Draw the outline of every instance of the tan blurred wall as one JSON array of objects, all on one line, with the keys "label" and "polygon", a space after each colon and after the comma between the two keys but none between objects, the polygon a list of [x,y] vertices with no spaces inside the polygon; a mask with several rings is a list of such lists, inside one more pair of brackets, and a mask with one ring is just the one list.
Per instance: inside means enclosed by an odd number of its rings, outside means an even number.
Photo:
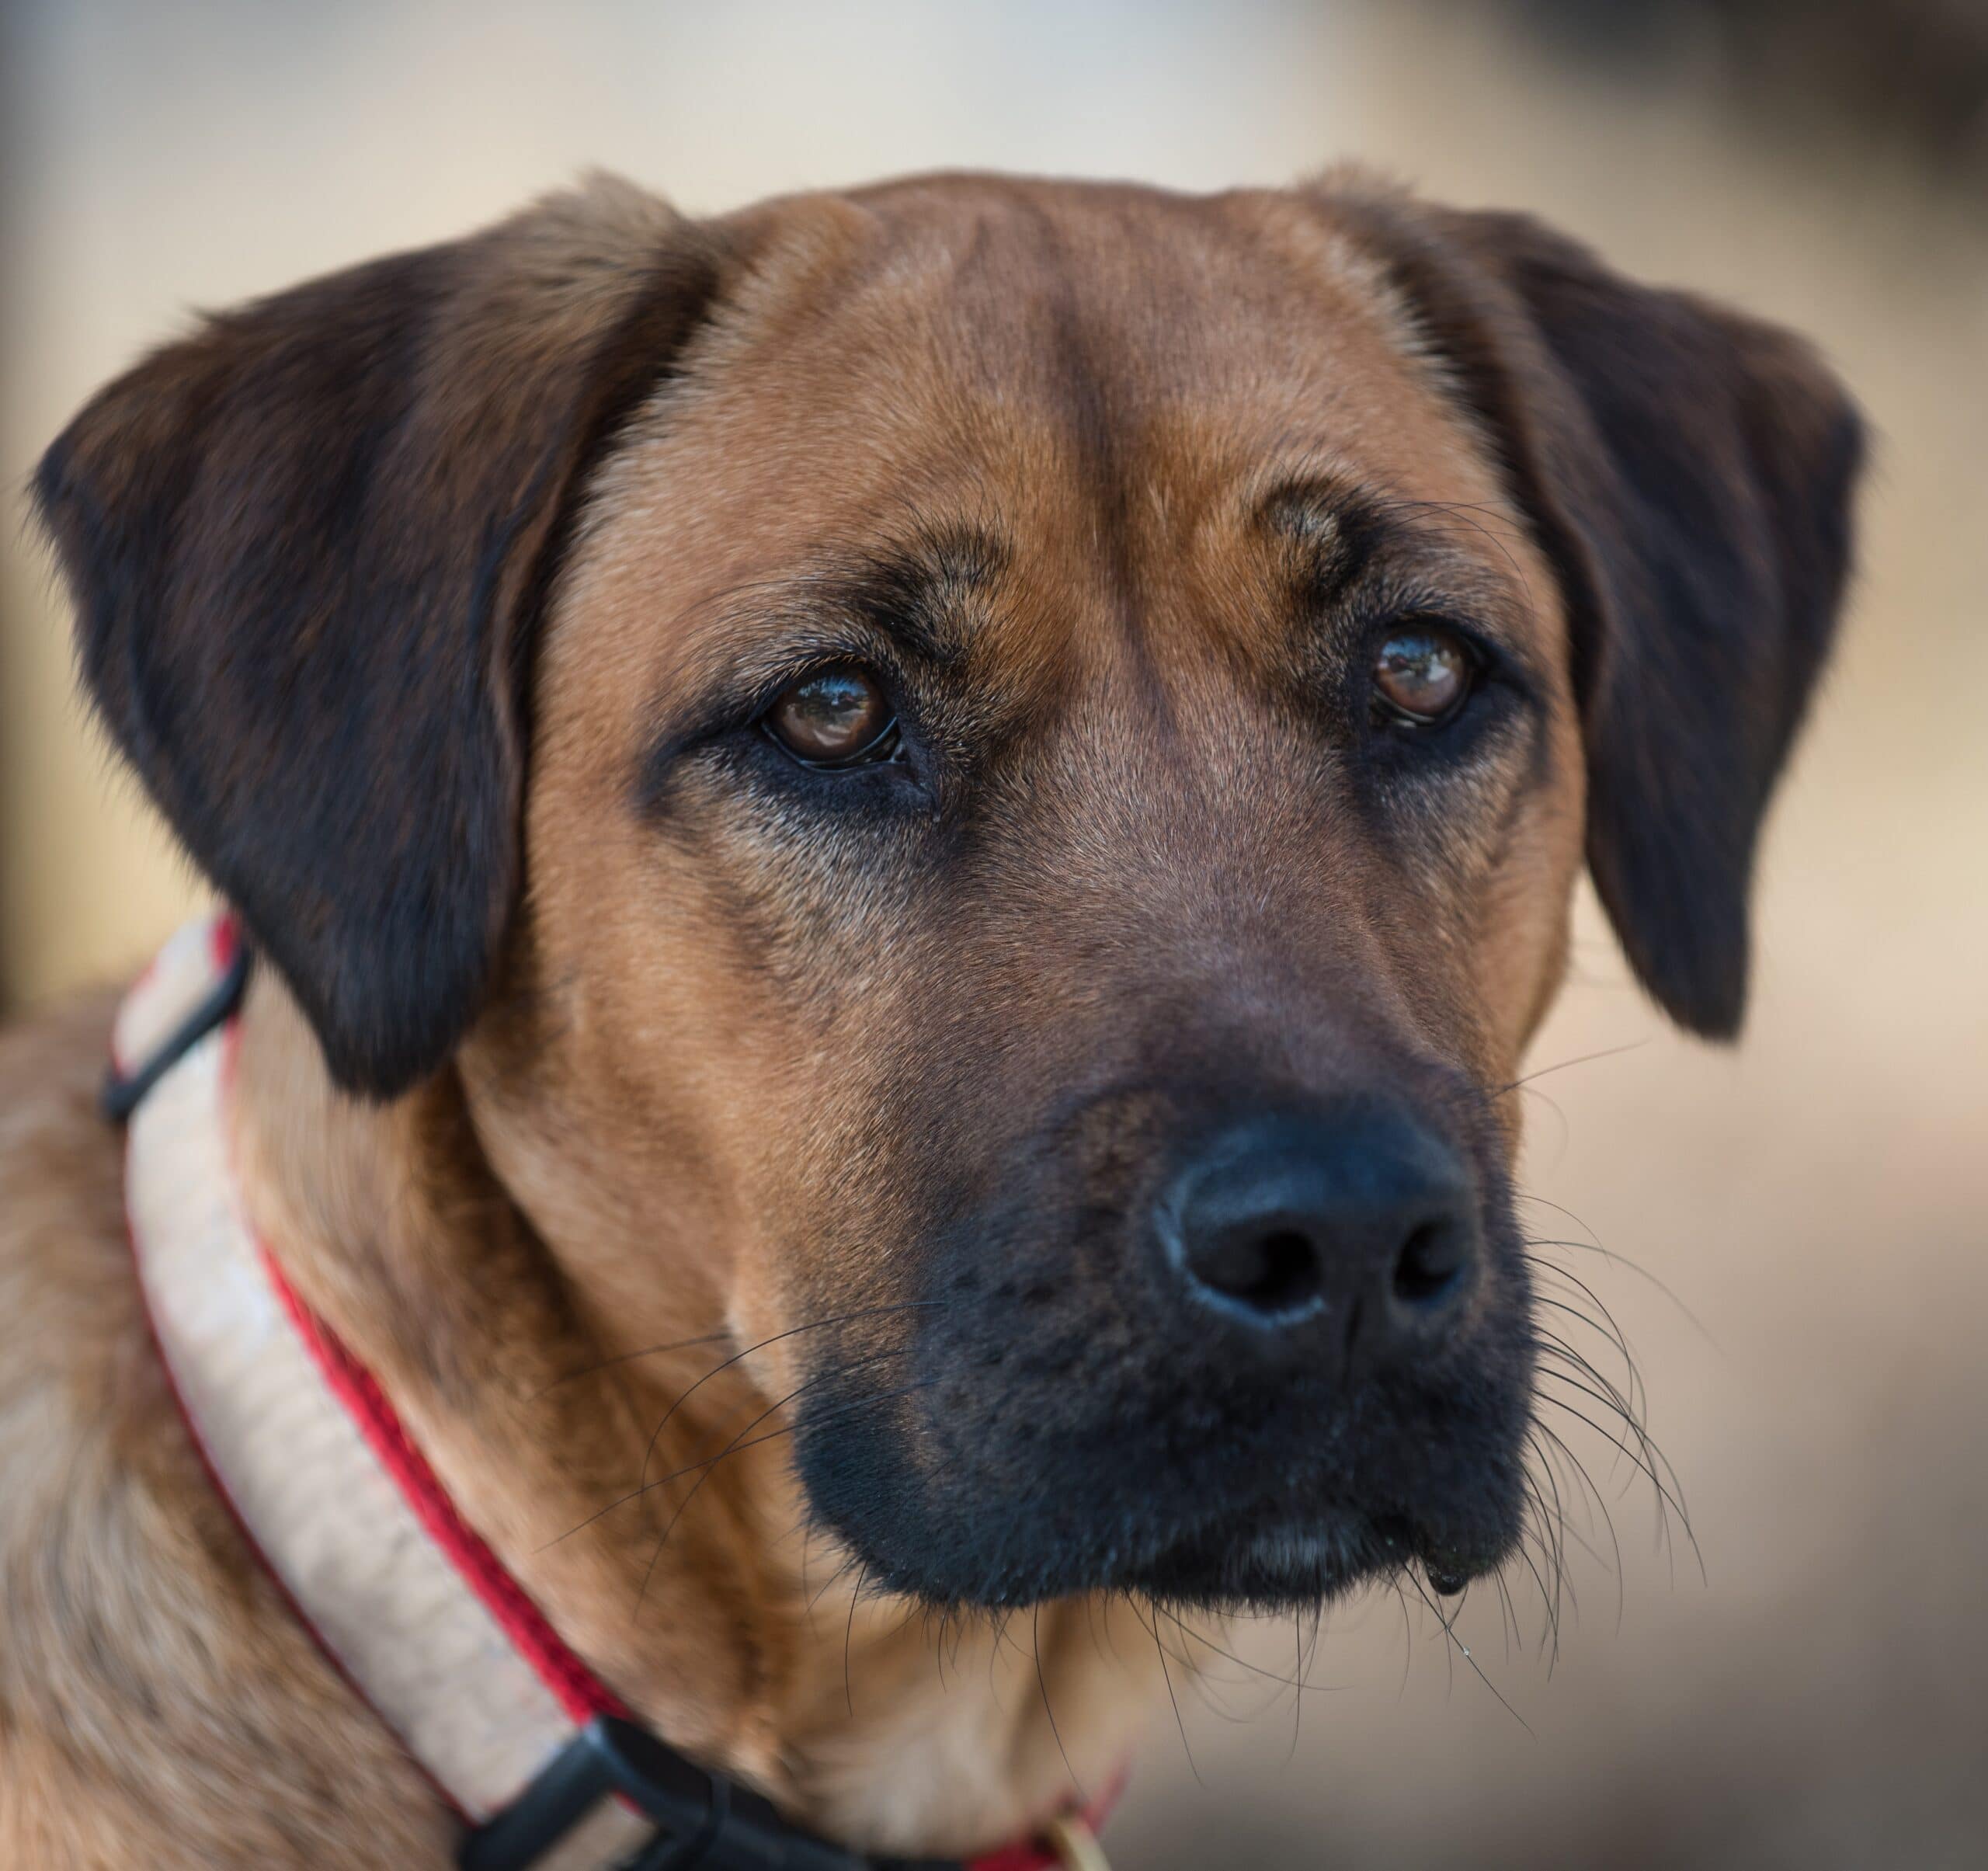
[{"label": "tan blurred wall", "polygon": [[[1298,1737],[1272,1685],[1184,1688],[1186,1741],[1163,1719],[1120,1830],[1122,1862],[1135,1866],[1979,1864],[1988,1601],[1988,1387],[1979,1349],[1988,1291],[1988,745],[1979,698],[1988,687],[1988,247],[1979,211],[1843,134],[1791,147],[1763,114],[1707,102],[1687,71],[1625,91],[1517,47],[1471,9],[1349,5],[648,5],[160,6],[47,1],[22,9],[26,103],[12,124],[0,474],[8,486],[91,386],[185,314],[390,245],[446,234],[595,162],[621,168],[698,209],[771,190],[937,163],[1131,174],[1190,186],[1281,179],[1343,153],[1376,159],[1456,200],[1531,206],[1598,242],[1626,267],[1713,291],[1816,333],[1869,407],[1879,432],[1861,583],[1847,647],[1771,840],[1760,916],[1761,989],[1745,1048],[1719,1055],[1676,1039],[1627,985],[1607,936],[1586,919],[1578,978],[1535,1055],[1542,1066],[1625,1042],[1638,1049],[1543,1078],[1532,1090],[1528,1177],[1541,1236],[1599,1239],[1670,1289],[1582,1247],[1548,1248],[1602,1292],[1642,1354],[1654,1429],[1683,1475],[1706,1569],[1654,1549],[1648,1490],[1589,1438],[1624,1550],[1595,1522],[1553,1675],[1525,1644],[1506,1654],[1497,1605],[1475,1592],[1460,1623],[1473,1658],[1386,1598],[1329,1620]],[[0,910],[16,983],[35,996],[137,956],[184,904],[189,885],[76,723],[56,607],[7,514],[0,525]],[[1289,1628],[1241,1636],[1248,1654],[1288,1668]],[[1232,1726],[1201,1697],[1274,1707]],[[1481,1663],[1527,1726],[1481,1688]]]}]

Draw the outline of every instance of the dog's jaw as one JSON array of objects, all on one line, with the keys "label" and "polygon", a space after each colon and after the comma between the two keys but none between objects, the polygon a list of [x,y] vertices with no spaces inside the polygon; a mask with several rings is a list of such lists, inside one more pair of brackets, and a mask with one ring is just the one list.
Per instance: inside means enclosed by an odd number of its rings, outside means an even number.
[{"label": "dog's jaw", "polygon": [[601,1346],[577,1333],[543,1245],[489,1174],[450,1080],[388,1107],[366,1105],[337,1093],[287,993],[264,970],[245,1010],[234,1100],[235,1146],[246,1210],[295,1287],[379,1376],[452,1496],[575,1649],[676,1746],[766,1789],[799,1821],[838,1839],[895,1853],[971,1852],[1015,1837],[1072,1797],[1072,1780],[1093,1795],[1118,1772],[1154,1700],[1159,1670],[1128,1645],[1116,1656],[1088,1604],[1045,1606],[1022,1645],[984,1619],[939,1622],[873,1590],[818,1538],[808,1539],[792,1473],[777,1443],[720,1464],[689,1511],[672,1525],[679,1492],[666,1489],[606,1511],[639,1483],[694,1466],[769,1403],[738,1366],[701,1385],[655,1435],[672,1403],[725,1358],[722,1348],[618,1366],[610,1383],[573,1376],[601,1362]]}]

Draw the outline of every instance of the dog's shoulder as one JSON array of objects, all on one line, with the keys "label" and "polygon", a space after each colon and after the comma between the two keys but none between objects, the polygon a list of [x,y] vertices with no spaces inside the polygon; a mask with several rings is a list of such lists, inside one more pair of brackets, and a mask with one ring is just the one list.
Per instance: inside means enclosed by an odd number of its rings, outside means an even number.
[{"label": "dog's shoulder", "polygon": [[122,1138],[96,1108],[115,1003],[106,993],[82,998],[0,1035],[0,1471],[8,1478],[0,1545],[0,1863],[77,1866],[304,1865],[356,1801],[379,1816],[370,1865],[411,1866],[446,1862],[440,1822],[404,1758],[346,1689],[285,1610],[215,1494],[184,1428],[146,1325],[125,1229]]},{"label": "dog's shoulder", "polygon": [[100,1409],[108,1365],[141,1323],[130,1264],[124,1248],[121,1136],[97,1115],[96,1099],[108,1055],[115,1000],[107,992],[79,998],[30,1022],[0,1032],[0,1316],[9,1321],[5,1351],[0,1358],[0,1424],[33,1402],[45,1429],[84,1403]]}]

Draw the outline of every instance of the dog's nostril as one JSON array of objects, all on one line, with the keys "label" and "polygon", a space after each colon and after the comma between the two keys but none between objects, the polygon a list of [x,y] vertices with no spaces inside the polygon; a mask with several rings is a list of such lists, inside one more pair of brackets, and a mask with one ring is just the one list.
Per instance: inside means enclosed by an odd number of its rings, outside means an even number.
[{"label": "dog's nostril", "polygon": [[1268,1317],[1290,1313],[1309,1305],[1319,1295],[1322,1284],[1319,1254],[1312,1239],[1293,1228],[1235,1229],[1219,1236],[1191,1257],[1191,1272],[1204,1286]]},{"label": "dog's nostril", "polygon": [[1469,1255],[1459,1231],[1441,1223],[1427,1223],[1414,1229],[1404,1245],[1393,1271],[1392,1288],[1395,1299],[1406,1307],[1419,1310],[1434,1309],[1450,1296],[1461,1281]]}]

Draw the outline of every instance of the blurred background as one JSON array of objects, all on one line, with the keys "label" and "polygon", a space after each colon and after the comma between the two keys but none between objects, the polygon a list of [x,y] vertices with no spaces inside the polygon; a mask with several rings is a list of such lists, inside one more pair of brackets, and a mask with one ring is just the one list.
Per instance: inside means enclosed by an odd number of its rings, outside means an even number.
[{"label": "blurred background", "polygon": [[199,308],[467,226],[594,163],[619,169],[697,211],[777,191],[940,165],[1131,176],[1193,189],[1280,180],[1351,155],[1459,202],[1534,209],[1643,276],[1708,290],[1815,334],[1864,401],[1879,436],[1848,641],[1771,831],[1760,920],[1760,991],[1744,1046],[1719,1052],[1674,1038],[1640,998],[1586,902],[1576,978],[1534,1054],[1527,1173],[1536,1230],[1613,1310],[1647,1381],[1647,1426],[1675,1467],[1703,1566],[1671,1516],[1667,1549],[1648,1481],[1590,1430],[1560,1421],[1608,1507],[1575,1517],[1559,1641],[1523,1569],[1507,1608],[1475,1589],[1451,1639],[1421,1605],[1379,1595],[1309,1630],[1242,1629],[1237,1655],[1288,1677],[1304,1649],[1313,1688],[1301,1697],[1208,1651],[1156,1730],[1111,1842],[1125,1867],[1938,1866],[1988,1864],[1988,10],[1969,0],[1526,0],[1476,6],[1428,0],[1013,0],[980,5],[398,0],[301,7],[111,0],[0,0],[0,1001],[17,1010],[135,963],[194,899],[195,884],[75,707],[62,610],[17,495],[36,452],[92,387]]}]

